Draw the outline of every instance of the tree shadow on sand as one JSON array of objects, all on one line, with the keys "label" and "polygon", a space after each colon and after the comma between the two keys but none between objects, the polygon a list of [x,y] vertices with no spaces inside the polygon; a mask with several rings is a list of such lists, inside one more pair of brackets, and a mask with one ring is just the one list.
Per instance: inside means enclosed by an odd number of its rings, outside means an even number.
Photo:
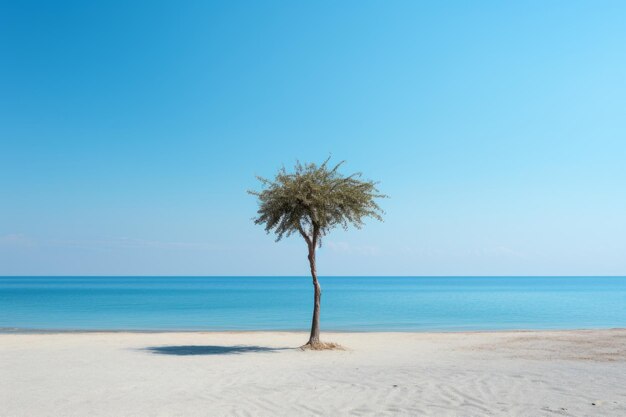
[{"label": "tree shadow on sand", "polygon": [[277,348],[258,346],[247,346],[243,345],[231,346],[203,345],[184,345],[182,346],[162,346],[148,347],[144,349],[155,354],[183,356],[192,355],[225,355],[260,352],[276,352],[282,350],[291,350],[291,348]]}]

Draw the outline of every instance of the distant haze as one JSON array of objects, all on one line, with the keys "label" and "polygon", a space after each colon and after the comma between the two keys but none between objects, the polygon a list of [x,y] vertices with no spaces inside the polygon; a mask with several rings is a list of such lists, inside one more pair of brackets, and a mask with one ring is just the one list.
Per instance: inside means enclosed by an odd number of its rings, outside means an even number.
[{"label": "distant haze", "polygon": [[277,244],[252,222],[257,203],[245,190],[258,187],[254,175],[271,176],[279,167],[301,161],[347,160],[343,172],[362,171],[366,177],[380,181],[380,190],[391,197],[380,204],[387,212],[384,223],[369,222],[363,230],[338,231],[326,238],[317,258],[319,275],[626,275],[626,3],[621,1],[439,2],[343,2],[339,3],[205,2],[128,4],[124,2],[31,2],[0,5],[0,261],[0,275],[308,275],[305,242],[295,236]]}]

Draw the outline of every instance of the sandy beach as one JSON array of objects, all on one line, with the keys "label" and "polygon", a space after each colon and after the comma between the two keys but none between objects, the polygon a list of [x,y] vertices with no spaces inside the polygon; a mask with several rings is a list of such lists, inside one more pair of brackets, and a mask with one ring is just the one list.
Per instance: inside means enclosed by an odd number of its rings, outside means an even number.
[{"label": "sandy beach", "polygon": [[302,351],[296,348],[307,338],[305,333],[274,332],[107,333],[0,334],[0,417],[87,416],[333,416],[344,415],[367,416],[405,415],[446,416],[622,416],[626,415],[626,330],[596,330],[592,331],[567,331],[464,333],[325,333],[323,339],[343,344],[345,351]]}]

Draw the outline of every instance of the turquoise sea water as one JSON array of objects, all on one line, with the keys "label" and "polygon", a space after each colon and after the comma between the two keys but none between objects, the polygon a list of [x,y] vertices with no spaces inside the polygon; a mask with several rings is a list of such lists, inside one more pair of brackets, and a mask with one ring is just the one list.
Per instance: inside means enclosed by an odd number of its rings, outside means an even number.
[{"label": "turquoise sea water", "polygon": [[[313,293],[310,277],[0,277],[0,331],[33,330],[303,330],[310,326]],[[323,289],[321,322],[323,330],[366,331],[370,330],[415,331],[438,330],[567,329],[626,327],[626,277],[321,277],[320,281]]]}]

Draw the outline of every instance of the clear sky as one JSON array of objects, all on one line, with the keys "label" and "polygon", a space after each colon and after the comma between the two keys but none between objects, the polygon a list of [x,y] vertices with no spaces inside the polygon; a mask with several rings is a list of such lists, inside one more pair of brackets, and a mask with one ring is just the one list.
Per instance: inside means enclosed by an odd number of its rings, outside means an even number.
[{"label": "clear sky", "polygon": [[362,171],[392,197],[381,204],[387,213],[385,223],[370,222],[363,230],[339,231],[328,237],[319,253],[318,266],[321,275],[459,275],[626,274],[626,1],[559,1],[224,2],[30,1],[0,2],[0,274],[307,275],[306,245],[296,237],[277,243],[251,222],[257,203],[245,190],[256,187],[255,174],[270,176],[278,167],[300,160],[346,159],[345,172]]}]

